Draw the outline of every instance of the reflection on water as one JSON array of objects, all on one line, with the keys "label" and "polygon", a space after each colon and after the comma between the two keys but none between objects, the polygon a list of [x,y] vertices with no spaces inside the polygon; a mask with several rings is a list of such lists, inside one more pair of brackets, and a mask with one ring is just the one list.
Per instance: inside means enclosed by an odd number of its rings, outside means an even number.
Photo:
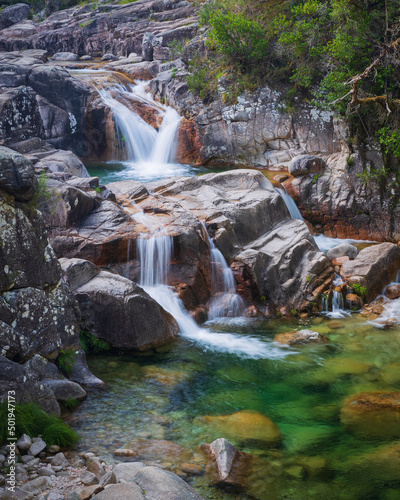
[{"label": "reflection on water", "polygon": [[[251,472],[250,490],[240,494],[218,490],[208,485],[206,477],[196,477],[192,483],[205,499],[218,498],[226,500],[253,498],[261,499],[375,499],[399,498],[400,476],[400,459],[390,435],[379,438],[368,434],[368,425],[361,426],[358,433],[348,430],[340,420],[340,410],[347,396],[363,392],[400,390],[400,328],[382,331],[368,324],[358,314],[350,318],[329,320],[317,318],[301,324],[286,320],[263,322],[239,320],[225,321],[214,326],[220,333],[229,332],[258,338],[260,342],[271,342],[276,334],[298,328],[309,328],[327,337],[330,342],[324,345],[299,347],[289,356],[276,359],[251,359],[232,354],[205,349],[183,337],[159,350],[137,355],[97,355],[89,359],[91,370],[108,384],[108,390],[89,393],[89,397],[71,416],[72,424],[82,435],[81,449],[93,451],[109,460],[115,448],[135,446],[138,439],[151,439],[172,441],[195,452],[192,460],[202,463],[196,446],[222,436],[227,438],[240,449],[258,456]],[[233,427],[214,427],[200,417],[229,415],[243,410],[253,410],[269,417],[278,427],[282,435],[282,443],[274,445],[243,439],[243,428],[240,433]],[[172,470],[179,470],[179,460],[157,455],[153,458]],[[366,414],[363,418],[378,418]]]}]

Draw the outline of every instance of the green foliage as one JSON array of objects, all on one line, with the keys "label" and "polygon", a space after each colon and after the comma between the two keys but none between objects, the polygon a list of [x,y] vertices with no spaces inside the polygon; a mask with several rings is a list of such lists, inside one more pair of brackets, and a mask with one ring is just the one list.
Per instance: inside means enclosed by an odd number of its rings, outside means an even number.
[{"label": "green foliage", "polygon": [[350,155],[346,158],[346,162],[349,167],[353,166],[354,164],[354,159],[352,155]]},{"label": "green foliage", "polygon": [[101,188],[99,187],[94,187],[93,189],[99,194],[103,193],[102,192]]},{"label": "green foliage", "polygon": [[32,208],[39,209],[44,205],[54,207],[58,200],[60,195],[53,190],[48,188],[48,182],[44,172],[42,172],[37,180],[37,186],[33,198],[29,201],[27,205]]},{"label": "green foliage", "polygon": [[63,402],[63,406],[69,410],[72,410],[76,408],[79,404],[79,403],[76,399],[72,398],[69,398]]},{"label": "green foliage", "polygon": [[104,340],[96,338],[96,337],[86,330],[81,329],[80,334],[80,342],[82,347],[86,353],[91,352],[102,352],[110,350],[110,346],[108,342]]},{"label": "green foliage", "polygon": [[[16,434],[18,437],[25,433],[31,437],[36,437],[42,434],[44,440],[48,446],[55,444],[66,447],[71,446],[79,440],[78,435],[61,420],[52,415],[47,415],[40,407],[33,403],[15,404],[15,416]],[[0,404],[0,442],[3,443],[7,441],[7,421],[8,407],[5,401]]]},{"label": "green foliage", "polygon": [[365,298],[366,298],[367,291],[366,287],[364,287],[357,283],[354,283],[354,284],[350,286],[353,288],[355,294],[364,299]]},{"label": "green foliage", "polygon": [[315,184],[318,180],[321,175],[321,173],[320,172],[316,173],[313,177],[312,182],[312,184]]},{"label": "green foliage", "polygon": [[356,174],[361,181],[364,186],[367,186],[369,182],[374,181],[380,183],[384,182],[389,171],[389,169],[384,166],[378,169],[376,169],[370,166],[367,166],[362,173]]},{"label": "green foliage", "polygon": [[171,54],[171,60],[173,60],[179,58],[185,46],[188,42],[189,41],[188,39],[184,41],[174,40],[171,41],[168,46],[170,50]]},{"label": "green foliage", "polygon": [[73,350],[67,349],[69,350],[62,350],[60,353],[58,359],[57,357],[57,362],[59,369],[67,375],[70,373],[74,365],[75,352]]},{"label": "green foliage", "polygon": [[400,130],[392,130],[386,126],[377,131],[377,136],[380,143],[385,154],[393,154],[393,157],[400,158]]},{"label": "green foliage", "polygon": [[212,29],[209,34],[209,38],[213,47],[230,62],[234,62],[244,72],[257,68],[266,61],[268,53],[268,44],[263,26],[256,21],[249,20],[244,15],[217,11],[210,16],[209,23]]},{"label": "green foliage", "polygon": [[57,445],[61,447],[67,447],[71,446],[76,443],[79,439],[77,433],[67,426],[65,423],[58,419],[50,417],[51,424],[45,427],[43,434],[43,439],[48,446]]}]

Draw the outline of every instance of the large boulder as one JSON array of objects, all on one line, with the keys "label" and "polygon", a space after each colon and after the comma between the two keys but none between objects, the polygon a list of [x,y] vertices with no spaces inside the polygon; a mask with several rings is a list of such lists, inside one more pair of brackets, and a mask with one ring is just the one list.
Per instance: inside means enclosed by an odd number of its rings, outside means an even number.
[{"label": "large boulder", "polygon": [[311,155],[299,155],[294,158],[289,162],[288,169],[290,174],[295,177],[319,172],[325,167],[325,163],[323,159],[319,157]]},{"label": "large boulder", "polygon": [[[82,317],[81,327],[85,328],[97,337],[107,341],[112,348],[130,350],[143,349],[174,339],[178,332],[178,327],[174,319],[164,310],[138,286],[128,279],[105,271],[101,271],[86,281],[91,276],[91,272],[87,273],[81,282],[74,281],[74,294],[80,306]],[[63,258],[62,265],[67,275],[76,276],[72,266],[84,267],[83,263],[77,259],[72,263]]]},{"label": "large boulder", "polygon": [[144,498],[147,500],[202,500],[202,497],[182,479],[174,473],[164,470],[160,468],[151,466],[141,469],[135,477],[135,483],[141,487],[144,492]]},{"label": "large boulder", "polygon": [[40,383],[36,374],[23,366],[0,355],[0,401],[7,400],[8,395],[8,391],[15,391],[16,403],[22,403],[35,402],[47,412],[60,415],[60,408],[52,390]]},{"label": "large boulder", "polygon": [[25,157],[7,148],[0,146],[0,189],[12,194],[18,201],[28,201],[34,196],[36,184],[34,173],[34,168],[31,162]]},{"label": "large boulder", "polygon": [[28,17],[30,10],[29,5],[21,3],[17,3],[4,8],[0,12],[0,30],[1,30],[19,22],[24,20]]},{"label": "large boulder", "polygon": [[378,245],[374,245],[363,249],[354,260],[350,260],[343,263],[341,270],[341,275],[346,282],[350,285],[357,284],[366,288],[366,298],[368,302],[372,301],[375,297],[381,293],[386,285],[392,281],[396,276],[400,267],[400,247],[391,243],[383,243]]}]

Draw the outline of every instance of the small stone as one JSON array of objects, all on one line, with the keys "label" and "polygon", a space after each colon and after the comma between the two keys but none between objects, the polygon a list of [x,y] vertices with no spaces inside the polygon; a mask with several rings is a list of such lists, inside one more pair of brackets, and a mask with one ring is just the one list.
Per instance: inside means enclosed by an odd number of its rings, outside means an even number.
[{"label": "small stone", "polygon": [[50,467],[46,467],[38,469],[38,472],[39,476],[50,476],[48,477],[55,475],[55,471]]},{"label": "small stone", "polygon": [[40,438],[33,442],[29,449],[28,454],[34,456],[39,455],[42,451],[46,449],[46,443]]},{"label": "small stone", "polygon": [[29,435],[24,434],[18,439],[17,444],[18,448],[22,451],[26,451],[29,450],[32,444],[32,440]]},{"label": "small stone", "polygon": [[2,475],[0,475],[0,486],[4,485],[5,483],[5,477]]},{"label": "small stone", "polygon": [[87,487],[80,491],[78,499],[81,500],[87,500],[91,498],[94,495],[101,492],[104,488],[100,485],[96,484],[97,485],[92,485]]},{"label": "small stone", "polygon": [[84,55],[80,57],[80,60],[83,61],[87,61],[92,60],[92,57],[89,55]]},{"label": "small stone", "polygon": [[58,453],[60,451],[60,447],[57,445],[52,445],[48,448],[48,452],[51,453]]},{"label": "small stone", "polygon": [[94,485],[99,483],[99,480],[96,475],[91,472],[87,471],[81,475],[81,481],[87,486]]},{"label": "small stone", "polygon": [[106,473],[105,468],[98,458],[90,458],[87,462],[87,469],[88,471],[93,473],[99,478]]},{"label": "small stone", "polygon": [[51,481],[49,477],[38,477],[38,478],[31,480],[25,484],[23,488],[26,492],[35,494],[39,494],[43,492],[48,488],[51,486]]},{"label": "small stone", "polygon": [[115,475],[113,471],[108,471],[110,472],[106,472],[105,475],[102,476],[100,480],[100,484],[104,487],[108,485],[115,484],[117,483],[117,480]]},{"label": "small stone", "polygon": [[79,494],[80,490],[75,489],[75,490],[69,492],[65,495],[64,500],[79,500]]},{"label": "small stone", "polygon": [[34,460],[34,457],[31,455],[23,455],[21,458],[22,463],[26,464]]},{"label": "small stone", "polygon": [[70,465],[69,461],[68,461],[65,456],[62,452],[58,452],[54,457],[51,458],[50,464],[54,466],[69,467]]}]

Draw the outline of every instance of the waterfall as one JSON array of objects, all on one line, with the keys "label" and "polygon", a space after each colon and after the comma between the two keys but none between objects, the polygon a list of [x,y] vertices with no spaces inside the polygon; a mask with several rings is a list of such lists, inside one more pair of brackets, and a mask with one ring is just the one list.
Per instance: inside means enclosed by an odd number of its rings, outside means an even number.
[{"label": "waterfall", "polygon": [[[327,296],[323,296],[321,300],[322,312],[331,318],[343,318],[351,314],[345,310],[345,305],[343,295],[341,291],[332,290],[332,297],[331,310],[329,310],[329,301]],[[335,278],[332,282],[334,286],[340,286],[344,283],[340,275],[336,275]]]},{"label": "waterfall", "polygon": [[[132,87],[129,91],[121,85],[114,85],[109,89],[98,89],[99,94],[105,105],[111,109],[118,134],[126,149],[128,167],[135,173],[135,177],[141,180],[151,180],[172,175],[179,175],[186,170],[182,165],[173,163],[176,151],[176,137],[181,118],[173,108],[163,106],[155,102],[144,90],[144,84],[142,82]],[[158,132],[137,114],[111,95],[111,89],[118,95],[124,100],[128,97],[145,104],[160,113],[162,120]]]},{"label": "waterfall", "polygon": [[237,317],[241,316],[245,308],[242,298],[236,294],[235,287],[235,281],[234,276],[223,255],[215,245],[213,241],[210,237],[204,224],[203,226],[209,242],[211,257],[212,289],[214,295],[209,310],[209,319],[211,320],[223,317]]},{"label": "waterfall", "polygon": [[[325,252],[343,243],[353,243],[358,241],[350,239],[330,238],[322,234],[317,236],[313,236],[316,244],[320,251]],[[284,188],[274,188],[280,195],[283,199],[287,207],[289,212],[292,219],[298,219],[304,221],[304,219],[301,214],[295,202],[291,196],[287,192]],[[361,241],[361,240],[357,242],[364,242],[369,243],[366,241]]]},{"label": "waterfall", "polygon": [[183,304],[176,293],[167,285],[168,271],[173,251],[173,238],[156,232],[151,236],[143,235],[137,240],[138,257],[140,261],[141,270],[140,277],[140,284],[145,291],[168,312],[174,317],[179,327],[182,336],[201,345],[205,348],[234,354],[250,358],[280,359],[293,352],[274,346],[270,343],[264,342],[253,336],[243,336],[238,334],[215,332],[197,325],[185,309]]},{"label": "waterfall", "polygon": [[287,192],[285,188],[275,188],[278,193],[280,194],[284,201],[289,211],[290,215],[292,219],[298,219],[304,221],[304,219],[301,214],[295,202],[292,198]]}]

